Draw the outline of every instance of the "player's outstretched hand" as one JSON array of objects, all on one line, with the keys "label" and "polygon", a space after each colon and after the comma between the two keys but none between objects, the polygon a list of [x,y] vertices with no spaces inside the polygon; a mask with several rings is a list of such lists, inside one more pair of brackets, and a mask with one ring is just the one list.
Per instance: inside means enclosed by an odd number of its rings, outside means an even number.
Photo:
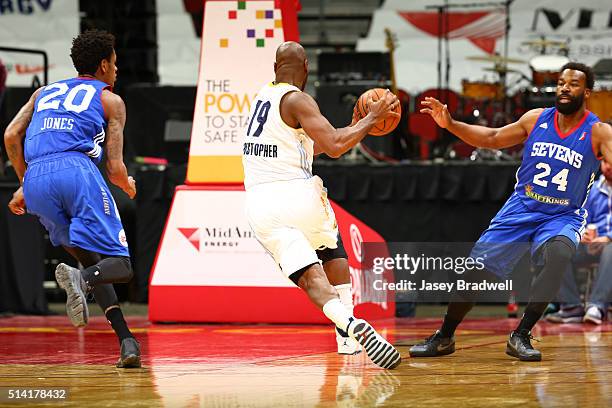
[{"label": "player's outstretched hand", "polygon": [[448,110],[447,105],[442,103],[436,99],[432,97],[426,97],[424,101],[421,101],[421,104],[427,107],[420,109],[420,112],[429,114],[441,128],[446,128],[451,124],[452,118]]},{"label": "player's outstretched hand", "polygon": [[393,111],[398,107],[399,103],[397,96],[387,89],[384,94],[379,100],[373,102],[372,98],[369,98],[368,101],[369,112],[372,113],[377,121],[383,119],[394,117],[399,118],[400,114]]},{"label": "player's outstretched hand", "polygon": [[20,188],[13,193],[13,197],[9,202],[8,206],[11,212],[16,215],[21,215],[25,214],[25,201],[23,193],[23,187],[18,187]]},{"label": "player's outstretched hand", "polygon": [[130,199],[133,199],[135,196],[137,191],[136,188],[136,184],[135,180],[132,176],[128,176],[128,182],[129,186],[128,190],[125,191],[128,195]]}]

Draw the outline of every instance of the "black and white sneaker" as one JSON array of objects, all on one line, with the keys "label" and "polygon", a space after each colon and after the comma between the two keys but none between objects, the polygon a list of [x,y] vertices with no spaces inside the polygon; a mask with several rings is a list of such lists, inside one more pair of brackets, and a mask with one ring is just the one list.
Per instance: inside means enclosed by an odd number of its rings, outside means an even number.
[{"label": "black and white sneaker", "polygon": [[347,331],[350,337],[354,338],[358,343],[362,345],[371,361],[375,364],[386,369],[395,369],[401,362],[401,355],[390,343],[377,333],[375,329],[366,321],[361,319],[354,319],[349,325]]},{"label": "black and white sneaker", "polygon": [[438,331],[421,343],[416,344],[411,347],[409,351],[411,357],[433,357],[451,354],[455,351],[455,341],[454,337],[443,337],[438,329]]},{"label": "black and white sneaker", "polygon": [[539,341],[533,337],[529,331],[525,330],[513,331],[510,335],[507,344],[506,354],[519,359],[521,361],[541,361],[542,357],[541,352],[533,348],[530,340],[533,339]]},{"label": "black and white sneaker", "polygon": [[361,346],[353,337],[349,337],[347,333],[342,331],[336,327],[337,353],[343,355],[355,355],[361,353]]},{"label": "black and white sneaker", "polygon": [[67,314],[72,324],[76,327],[83,327],[87,325],[88,321],[88,309],[86,297],[87,286],[82,277],[80,270],[71,267],[65,264],[61,263],[56,267],[55,276],[60,287],[66,291],[67,297],[66,308]]}]

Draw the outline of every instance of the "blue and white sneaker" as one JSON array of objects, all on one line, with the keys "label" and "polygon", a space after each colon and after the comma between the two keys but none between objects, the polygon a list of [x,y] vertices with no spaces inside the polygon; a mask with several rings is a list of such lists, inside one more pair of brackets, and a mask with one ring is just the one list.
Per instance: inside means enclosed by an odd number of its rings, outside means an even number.
[{"label": "blue and white sneaker", "polygon": [[545,320],[552,323],[559,323],[563,324],[574,323],[579,323],[583,321],[584,313],[584,309],[581,305],[568,308],[561,308],[558,312],[549,314],[544,317]]}]

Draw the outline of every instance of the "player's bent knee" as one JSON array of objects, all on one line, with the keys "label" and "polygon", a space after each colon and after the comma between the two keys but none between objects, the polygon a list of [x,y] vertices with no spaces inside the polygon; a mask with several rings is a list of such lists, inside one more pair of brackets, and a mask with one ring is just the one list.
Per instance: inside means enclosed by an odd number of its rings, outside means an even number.
[{"label": "player's bent knee", "polygon": [[120,259],[127,271],[126,277],[127,281],[130,281],[133,277],[134,275],[130,260],[130,258],[128,257],[121,257]]},{"label": "player's bent knee", "polygon": [[107,258],[101,261],[98,265],[106,274],[113,277],[111,282],[118,283],[126,283],[130,281],[133,277],[133,272],[130,261],[129,257],[124,257],[118,256],[116,257]]},{"label": "player's bent knee", "polygon": [[564,236],[557,236],[548,241],[545,245],[544,249],[544,253],[546,261],[553,259],[557,261],[568,262],[572,259],[575,253],[576,248],[573,242],[568,238]]}]

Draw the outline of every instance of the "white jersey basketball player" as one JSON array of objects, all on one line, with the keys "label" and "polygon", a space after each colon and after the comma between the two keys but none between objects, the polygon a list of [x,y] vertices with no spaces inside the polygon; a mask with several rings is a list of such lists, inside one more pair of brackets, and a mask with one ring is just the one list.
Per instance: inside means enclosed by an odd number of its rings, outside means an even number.
[{"label": "white jersey basketball player", "polygon": [[252,104],[243,144],[243,162],[245,177],[247,218],[257,238],[275,260],[285,275],[306,292],[309,297],[336,326],[339,354],[354,354],[360,351],[360,344],[374,363],[384,368],[394,368],[402,361],[399,353],[364,320],[354,318],[350,278],[346,253],[339,238],[336,220],[321,179],[312,175],[313,155],[323,152],[332,157],[338,157],[358,143],[380,119],[397,115],[391,111],[400,103],[389,91],[379,101],[369,104],[370,113],[346,128],[336,129],[322,116],[314,99],[302,91],[307,80],[308,66],[303,48],[295,42],[285,42],[277,49],[275,67],[276,81],[263,86]]}]

